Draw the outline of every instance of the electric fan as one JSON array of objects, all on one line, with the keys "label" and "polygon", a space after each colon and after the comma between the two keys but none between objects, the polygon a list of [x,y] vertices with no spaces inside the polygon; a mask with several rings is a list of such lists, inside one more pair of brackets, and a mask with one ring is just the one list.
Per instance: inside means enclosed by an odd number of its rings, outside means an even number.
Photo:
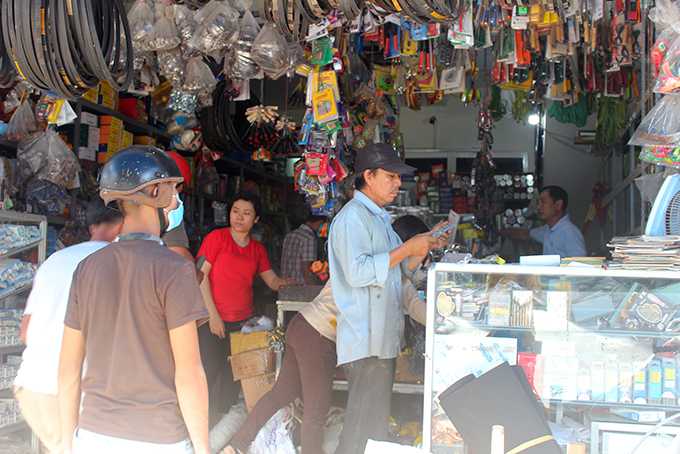
[{"label": "electric fan", "polygon": [[666,178],[657,195],[648,219],[645,230],[645,235],[651,236],[680,235],[680,173]]}]

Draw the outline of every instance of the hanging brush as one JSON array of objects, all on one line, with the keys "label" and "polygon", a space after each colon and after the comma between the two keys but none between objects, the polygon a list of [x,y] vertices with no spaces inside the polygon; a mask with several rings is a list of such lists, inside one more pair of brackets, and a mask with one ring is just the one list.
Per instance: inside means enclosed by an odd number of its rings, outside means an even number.
[{"label": "hanging brush", "polygon": [[278,138],[271,147],[271,152],[276,155],[286,156],[287,155],[301,153],[301,151],[294,137],[295,124],[290,118],[281,118],[277,121],[276,128],[279,131]]},{"label": "hanging brush", "polygon": [[243,137],[243,141],[250,146],[258,148],[261,147],[266,147],[277,138],[277,132],[275,128],[275,122],[278,116],[277,110],[279,106],[267,106],[260,105],[251,107],[246,110],[246,118],[251,124]]}]

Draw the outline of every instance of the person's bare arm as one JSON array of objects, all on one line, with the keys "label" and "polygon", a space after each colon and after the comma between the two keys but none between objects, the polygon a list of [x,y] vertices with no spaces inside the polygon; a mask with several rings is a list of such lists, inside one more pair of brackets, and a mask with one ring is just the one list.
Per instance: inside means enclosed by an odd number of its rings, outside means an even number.
[{"label": "person's bare arm", "polygon": [[25,344],[27,343],[27,339],[26,334],[30,323],[31,315],[32,314],[24,314],[20,328],[19,333],[19,337],[21,341]]},{"label": "person's bare arm", "polygon": [[315,285],[318,283],[317,282],[314,276],[311,271],[311,267],[313,262],[309,261],[302,261],[301,265],[302,267],[302,273],[304,280],[305,284],[310,285]]},{"label": "person's bare arm", "polygon": [[172,352],[175,363],[175,385],[181,412],[196,454],[209,454],[208,397],[207,383],[200,357],[196,324],[192,322],[169,331]]},{"label": "person's bare arm", "polygon": [[[225,337],[225,329],[224,322],[219,314],[217,310],[212,296],[210,283],[209,279],[204,279],[200,284],[200,289],[208,311],[210,314],[210,319],[209,324],[211,332],[216,335],[221,339]],[[201,266],[201,270],[205,276],[209,276],[212,266],[208,261],[204,261],[203,265]]]},{"label": "person's bare arm", "polygon": [[81,386],[82,368],[85,357],[85,343],[81,332],[65,326],[58,370],[58,401],[61,418],[63,447],[65,452],[70,452],[73,434],[78,426],[81,394]]},{"label": "person's bare arm", "polygon": [[500,229],[498,232],[499,236],[513,240],[521,241],[525,241],[532,240],[530,233],[530,229]]},{"label": "person's bare arm", "polygon": [[300,283],[291,278],[281,278],[271,269],[260,273],[260,276],[268,287],[275,291],[278,291],[280,286],[288,286],[303,285]]}]

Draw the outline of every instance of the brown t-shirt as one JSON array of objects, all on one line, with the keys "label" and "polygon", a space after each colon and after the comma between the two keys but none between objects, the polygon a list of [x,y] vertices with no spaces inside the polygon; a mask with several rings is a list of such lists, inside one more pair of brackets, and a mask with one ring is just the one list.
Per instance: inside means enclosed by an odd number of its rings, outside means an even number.
[{"label": "brown t-shirt", "polygon": [[170,330],[209,316],[198,286],[193,265],[180,255],[149,239],[113,243],[94,253],[81,262],[74,274],[65,321],[65,326],[82,331],[86,349],[87,371],[82,383],[84,398],[79,427],[104,435],[153,443],[176,443],[189,438],[179,406],[174,382],[175,368],[169,337]]}]

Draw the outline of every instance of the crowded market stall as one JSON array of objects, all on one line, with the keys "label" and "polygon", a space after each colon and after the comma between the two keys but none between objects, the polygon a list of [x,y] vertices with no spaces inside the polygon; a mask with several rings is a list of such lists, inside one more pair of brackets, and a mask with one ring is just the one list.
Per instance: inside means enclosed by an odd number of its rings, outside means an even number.
[{"label": "crowded market stall", "polygon": [[[185,283],[206,302],[197,338],[209,396],[210,452],[338,452],[393,452],[394,446],[367,443],[365,437],[435,453],[530,452],[613,453],[635,448],[637,452],[659,452],[673,441],[680,389],[676,379],[679,290],[674,282],[680,244],[678,126],[680,8],[673,2],[604,1],[336,0],[74,0],[68,3],[3,0],[0,8],[1,182],[0,241],[0,444],[20,452],[38,452],[40,443],[57,452],[32,420],[19,392],[42,380],[26,378],[44,365],[32,357],[29,319],[36,327],[41,314],[29,294],[50,286],[39,272],[55,253],[101,238],[92,228],[92,207],[101,196],[110,207],[152,184],[173,183],[165,204],[161,189],[131,202],[157,208],[161,243],[193,263],[198,283]],[[365,400],[362,409],[387,407],[385,424],[350,446],[347,426],[355,430],[359,375],[346,365],[374,356],[393,361],[387,404]],[[376,242],[375,225],[386,231],[381,251],[404,253],[379,276],[361,274]],[[396,305],[378,317],[372,308],[356,318],[353,305],[394,284],[385,297]],[[356,357],[378,320],[397,335],[383,338],[390,346]],[[125,156],[160,175],[123,189],[139,171]],[[52,351],[50,395],[56,400],[59,352]],[[372,224],[354,213],[359,202],[384,221]],[[379,194],[376,173],[390,177],[389,196]],[[349,327],[362,334],[347,348]],[[247,249],[248,259],[220,254]],[[70,308],[66,328],[77,328]]]}]

